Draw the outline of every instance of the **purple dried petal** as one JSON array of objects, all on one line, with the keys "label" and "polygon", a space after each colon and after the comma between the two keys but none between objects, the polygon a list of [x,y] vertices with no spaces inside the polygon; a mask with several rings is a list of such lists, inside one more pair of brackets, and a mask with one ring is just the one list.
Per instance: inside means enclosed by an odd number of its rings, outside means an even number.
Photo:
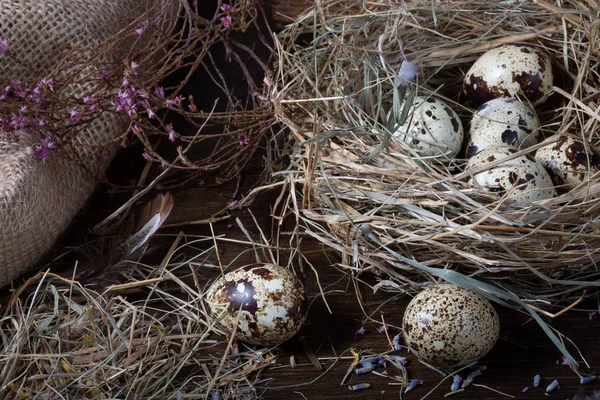
[{"label": "purple dried petal", "polygon": [[166,125],[166,129],[169,136],[169,140],[173,143],[176,139],[176,134],[171,123],[170,125],[170,123]]},{"label": "purple dried petal", "polygon": [[82,117],[81,113],[79,109],[80,108],[75,108],[70,112],[70,116],[69,118],[71,122],[76,123],[80,121]]},{"label": "purple dried petal", "polygon": [[232,25],[232,17],[228,15],[227,16],[221,17],[220,20],[222,24],[224,29],[229,29]]},{"label": "purple dried petal", "polygon": [[1,38],[0,39],[0,53],[4,53],[4,52],[8,51],[9,48],[8,39],[4,37],[3,37]]},{"label": "purple dried petal", "polygon": [[355,335],[363,335],[367,333],[365,332],[367,332],[365,327],[363,326],[362,326],[356,331]]},{"label": "purple dried petal", "polygon": [[172,106],[174,105],[179,106],[183,100],[184,99],[183,96],[179,95],[171,99],[167,99],[164,103],[168,106]]},{"label": "purple dried petal", "polygon": [[41,140],[40,144],[34,145],[34,151],[38,158],[43,163],[48,159],[50,154],[50,150],[56,148],[56,144],[51,137],[46,137]]},{"label": "purple dried petal", "polygon": [[165,98],[164,88],[160,86],[154,90],[154,93],[158,98],[163,99]]},{"label": "purple dried petal", "polygon": [[149,25],[148,21],[147,20],[143,20],[145,21],[142,21],[137,24],[137,28],[135,31],[136,35],[141,36],[147,29]]}]

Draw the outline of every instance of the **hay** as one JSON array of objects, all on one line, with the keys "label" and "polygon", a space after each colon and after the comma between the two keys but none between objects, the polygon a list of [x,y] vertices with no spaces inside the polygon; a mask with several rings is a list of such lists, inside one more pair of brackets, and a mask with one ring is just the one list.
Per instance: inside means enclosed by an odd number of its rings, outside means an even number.
[{"label": "hay", "polygon": [[[235,333],[222,331],[209,313],[203,300],[207,282],[206,273],[219,268],[217,251],[218,245],[229,240],[223,237],[178,235],[171,250],[160,264],[155,266],[131,261],[128,277],[120,284],[95,290],[83,286],[79,283],[51,273],[41,272],[18,289],[6,305],[0,327],[2,370],[0,388],[0,398],[81,399],[124,398],[131,399],[163,399],[167,398],[196,399],[258,399],[269,382],[259,375],[263,369],[275,364],[277,353],[268,348],[251,348],[235,342]],[[261,249],[262,245],[239,241],[251,251]],[[195,250],[193,258],[185,255],[191,249]]]},{"label": "hay", "polygon": [[[566,2],[561,8],[548,2],[420,1],[393,2],[389,1],[347,2],[321,0],[277,36],[271,97],[278,117],[290,130],[289,169],[274,174],[283,190],[283,202],[301,227],[298,234],[311,237],[341,253],[340,266],[352,273],[375,272],[379,277],[378,289],[410,293],[441,279],[471,287],[495,301],[531,312],[559,347],[563,348],[534,310],[551,313],[586,294],[597,294],[600,255],[599,210],[600,174],[596,173],[583,185],[558,197],[526,206],[518,205],[468,185],[469,172],[464,172],[466,160],[460,158],[442,163],[418,155],[403,141],[389,135],[406,117],[399,106],[403,100],[411,101],[413,94],[434,95],[451,104],[466,126],[473,111],[461,93],[464,74],[483,52],[504,43],[526,43],[549,53],[556,71],[554,93],[544,106],[536,108],[545,138],[557,132],[577,135],[596,147],[600,144],[599,115],[600,18],[598,2]],[[419,73],[414,82],[398,81],[397,72],[404,61],[418,65]],[[518,154],[532,153],[538,146],[520,150]]]}]

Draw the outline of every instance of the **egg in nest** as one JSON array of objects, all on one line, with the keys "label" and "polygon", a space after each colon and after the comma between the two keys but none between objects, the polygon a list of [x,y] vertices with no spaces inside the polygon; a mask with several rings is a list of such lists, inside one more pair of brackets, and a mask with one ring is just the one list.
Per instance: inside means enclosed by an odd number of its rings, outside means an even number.
[{"label": "egg in nest", "polygon": [[[547,168],[555,184],[569,190],[584,182],[600,168],[600,153],[591,144],[587,143],[578,138],[568,135],[560,135],[557,141],[546,146],[539,148],[535,155],[535,159]],[[556,139],[556,137],[550,137],[548,141]]]},{"label": "egg in nest", "polygon": [[265,346],[279,345],[294,336],[300,329],[306,317],[307,298],[304,287],[298,278],[288,269],[272,264],[257,264],[247,266],[225,274],[214,282],[206,293],[206,300],[213,316],[221,318],[219,323],[225,329],[232,332],[237,324],[237,335],[239,339],[250,344]]},{"label": "egg in nest", "polygon": [[509,44],[492,49],[483,54],[471,67],[465,75],[463,87],[465,95],[469,98],[474,105],[479,106],[486,102],[495,98],[512,98],[523,96],[529,100],[533,105],[539,105],[547,99],[552,89],[553,81],[553,76],[550,58],[547,54],[531,46]]},{"label": "egg in nest", "polygon": [[500,326],[498,316],[495,310],[488,301],[471,290],[451,284],[439,284],[423,290],[414,297],[405,310],[402,323],[404,341],[419,358],[437,367],[448,368],[464,366],[481,359],[492,349],[498,338]]},{"label": "egg in nest", "polygon": [[481,150],[502,146],[517,148],[525,148],[539,142],[540,133],[539,128],[539,121],[533,110],[526,104],[517,99],[507,98],[499,98],[488,101],[476,110],[472,117],[469,129],[469,144],[467,148],[467,158],[471,157]]},{"label": "egg in nest", "polygon": [[[464,137],[464,132],[461,120],[453,109],[446,103],[433,97],[415,96],[407,114],[407,120],[395,131],[394,136],[401,139],[422,156],[444,156],[451,159],[456,156],[461,149]],[[406,101],[402,107],[406,107]]]},{"label": "egg in nest", "polygon": [[527,204],[537,201],[556,197],[557,193],[550,176],[543,166],[535,160],[532,156],[524,155],[511,158],[518,150],[507,147],[499,147],[482,150],[470,159],[467,164],[467,171],[507,158],[507,160],[482,171],[472,173],[469,183],[480,189],[496,193],[501,197],[508,195],[510,200],[518,203]]}]

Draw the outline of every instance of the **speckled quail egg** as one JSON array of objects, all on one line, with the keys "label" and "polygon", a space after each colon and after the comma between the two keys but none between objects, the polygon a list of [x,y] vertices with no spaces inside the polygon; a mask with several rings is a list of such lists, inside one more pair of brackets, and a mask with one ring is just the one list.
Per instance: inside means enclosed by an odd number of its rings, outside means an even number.
[{"label": "speckled quail egg", "polygon": [[293,337],[300,329],[306,317],[306,295],[304,287],[298,278],[288,269],[272,264],[254,264],[229,272],[215,281],[206,293],[206,299],[212,314],[216,317],[223,315],[220,324],[225,330],[232,331],[237,324],[237,335],[240,340],[252,344],[264,346],[278,345]]},{"label": "speckled quail egg", "polygon": [[[573,188],[585,181],[592,175],[597,172],[600,167],[600,153],[591,144],[587,144],[580,139],[570,135],[561,135],[557,141],[537,150],[535,156],[536,160],[546,167],[556,185],[568,190]],[[548,141],[555,139],[551,137]]]},{"label": "speckled quail egg", "polygon": [[548,97],[551,91],[553,82],[552,68],[550,58],[547,54],[531,46],[510,44],[489,50],[480,57],[469,69],[464,79],[464,92],[474,105],[478,106],[494,98],[506,98],[524,96],[535,105],[543,103]]},{"label": "speckled quail egg", "polygon": [[[525,204],[554,197],[558,194],[548,173],[541,164],[536,161],[532,156],[523,155],[508,160],[481,172],[475,172],[468,182],[473,185],[487,191],[496,193],[500,196],[508,195],[511,201]],[[492,162],[506,158],[519,151],[505,146],[483,150],[470,158],[467,164],[467,170],[483,166]]]},{"label": "speckled quail egg", "polygon": [[[401,138],[421,155],[426,156],[444,156],[448,158],[454,158],[461,149],[464,137],[464,132],[462,123],[454,110],[444,102],[433,97],[415,96],[414,101],[410,107],[407,121],[395,131],[394,136]],[[405,102],[402,107],[406,106]]]},{"label": "speckled quail egg", "polygon": [[483,149],[504,146],[516,148],[525,148],[539,142],[540,133],[539,128],[540,124],[533,110],[526,104],[517,99],[507,98],[498,98],[486,102],[475,111],[471,120],[469,131],[470,137],[467,149],[467,159]]},{"label": "speckled quail egg", "polygon": [[450,368],[463,366],[479,360],[491,350],[498,339],[500,326],[498,316],[495,310],[487,300],[471,290],[454,285],[443,283],[424,289],[413,298],[405,310],[402,323],[404,341],[419,358],[437,367],[444,368]]}]

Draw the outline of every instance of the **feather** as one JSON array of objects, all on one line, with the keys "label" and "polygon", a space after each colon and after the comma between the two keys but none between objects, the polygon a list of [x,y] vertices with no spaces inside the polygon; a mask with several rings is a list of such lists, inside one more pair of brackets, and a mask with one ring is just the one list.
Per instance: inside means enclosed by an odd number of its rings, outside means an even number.
[{"label": "feather", "polygon": [[146,205],[143,210],[138,225],[138,230],[127,238],[119,247],[119,251],[126,257],[133,254],[144,245],[146,244],[149,239],[160,227],[164,222],[172,210],[174,202],[171,194],[167,193],[158,196],[151,202]]},{"label": "feather", "polygon": [[102,237],[90,244],[75,250],[79,255],[76,269],[72,266],[66,271],[61,272],[60,275],[78,281],[85,286],[97,289],[118,283],[122,280],[122,276],[134,269],[135,264],[127,261],[137,258],[148,242],[169,216],[174,204],[174,199],[170,193],[157,195],[153,200],[145,204],[141,211],[136,225],[133,212],[118,228],[115,235]]}]

